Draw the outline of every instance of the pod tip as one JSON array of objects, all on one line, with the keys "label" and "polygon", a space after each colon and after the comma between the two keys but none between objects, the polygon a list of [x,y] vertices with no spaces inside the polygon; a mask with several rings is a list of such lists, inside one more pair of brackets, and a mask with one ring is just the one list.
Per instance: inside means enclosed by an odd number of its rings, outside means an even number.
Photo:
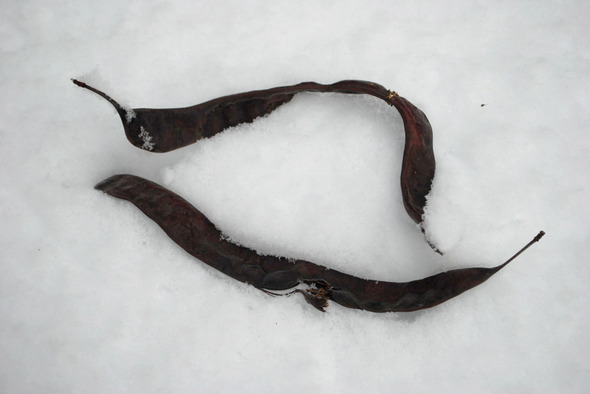
[{"label": "pod tip", "polygon": [[118,181],[126,177],[126,175],[120,174],[118,175],[114,175],[103,180],[95,185],[94,188],[97,190],[104,191],[102,192],[108,193],[109,189],[115,185]]},{"label": "pod tip", "polygon": [[542,230],[541,230],[534,239],[534,240],[532,241],[537,242],[545,235],[545,232]]}]

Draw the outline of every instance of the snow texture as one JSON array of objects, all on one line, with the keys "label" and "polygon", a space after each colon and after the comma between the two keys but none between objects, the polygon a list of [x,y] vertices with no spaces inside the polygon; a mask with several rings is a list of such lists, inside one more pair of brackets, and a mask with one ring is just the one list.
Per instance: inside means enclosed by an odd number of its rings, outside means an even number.
[{"label": "snow texture", "polygon": [[140,128],[140,133],[138,136],[143,142],[143,144],[141,148],[150,151],[152,151],[155,144],[152,142],[153,138],[145,129],[142,125]]},{"label": "snow texture", "polygon": [[[0,4],[0,166],[0,392],[7,393],[315,392],[584,393],[590,390],[589,244],[590,92],[589,3],[577,1],[497,2],[439,1],[209,2],[20,0]],[[94,184],[115,173],[131,173],[164,184],[196,205],[232,240],[264,253],[306,259],[370,279],[406,281],[457,267],[497,265],[544,229],[548,235],[485,284],[433,309],[403,314],[374,314],[333,305],[322,315],[298,296],[274,298],[216,272],[185,253],[133,205],[93,190]],[[361,96],[302,94],[269,116],[168,154],[152,154],[128,144],[118,114],[107,101],[70,83],[76,77],[113,96],[127,108],[185,107],[228,94],[307,81],[330,83],[347,78],[375,81],[411,100],[427,114],[433,126],[437,170],[425,217],[427,235],[446,255],[435,255],[404,211],[398,186],[404,137],[400,115],[379,100]]]}]

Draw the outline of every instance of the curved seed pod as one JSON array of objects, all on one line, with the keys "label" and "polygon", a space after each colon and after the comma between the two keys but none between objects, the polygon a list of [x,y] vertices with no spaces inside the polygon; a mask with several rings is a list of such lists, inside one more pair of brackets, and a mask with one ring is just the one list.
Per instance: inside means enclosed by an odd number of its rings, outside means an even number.
[{"label": "curved seed pod", "polygon": [[273,94],[269,96],[268,91],[253,92],[218,98],[198,105],[184,108],[158,109],[129,109],[123,107],[108,95],[80,81],[72,80],[77,85],[87,89],[103,97],[115,107],[122,121],[127,139],[135,146],[148,151],[161,153],[177,149],[191,144],[200,139],[210,137],[232,126],[246,122],[251,122],[259,116],[269,113],[282,104],[291,100],[294,94]]},{"label": "curved seed pod", "polygon": [[435,172],[435,160],[433,148],[433,136],[431,126],[426,116],[422,111],[407,100],[394,94],[389,101],[399,111],[404,122],[405,134],[405,142],[400,180],[404,204],[407,213],[417,224],[421,223],[427,196],[430,191]]},{"label": "curved seed pod", "polygon": [[171,151],[193,143],[200,139],[210,137],[230,127],[243,123],[251,122],[258,117],[268,114],[281,105],[291,100],[297,92],[334,92],[354,94],[366,93],[377,97],[389,102],[393,94],[382,86],[374,83],[354,80],[338,82],[330,85],[324,85],[313,82],[306,82],[295,85],[235,94],[217,98],[191,107],[162,109],[125,108],[105,93],[73,78],[73,83],[97,94],[104,98],[114,106],[121,118],[127,138],[136,147],[158,153]]},{"label": "curved seed pod", "polygon": [[230,127],[246,122],[251,122],[258,117],[269,113],[281,105],[291,100],[297,92],[331,92],[351,94],[369,94],[385,101],[398,110],[403,120],[406,136],[401,175],[401,188],[405,208],[409,216],[417,223],[421,224],[427,195],[430,190],[435,171],[432,128],[425,114],[406,99],[376,83],[356,80],[347,80],[328,85],[306,82],[295,85],[236,94],[222,97],[186,108],[158,109],[125,109],[106,94],[80,81],[72,80],[77,85],[87,89],[103,97],[115,107],[121,118],[127,138],[135,146],[153,152],[165,152],[180,148],[193,143],[200,139],[210,137]]},{"label": "curved seed pod", "polygon": [[310,304],[322,311],[330,299],[346,307],[376,312],[392,312],[413,311],[433,307],[454,297],[484,282],[544,235],[541,231],[533,240],[510,259],[501,265],[493,268],[472,268],[452,270],[414,281],[403,283],[369,280],[356,277],[303,260],[291,260],[270,256],[261,256],[251,249],[233,244],[223,239],[221,232],[202,213],[181,197],[163,187],[145,179],[130,175],[115,175],[97,184],[95,188],[118,198],[130,201],[162,228],[170,238],[189,253],[212,267],[237,280],[248,283],[271,294],[277,294],[267,290],[289,290],[300,284],[306,284],[311,287],[305,290],[298,289],[293,292],[302,293]]}]

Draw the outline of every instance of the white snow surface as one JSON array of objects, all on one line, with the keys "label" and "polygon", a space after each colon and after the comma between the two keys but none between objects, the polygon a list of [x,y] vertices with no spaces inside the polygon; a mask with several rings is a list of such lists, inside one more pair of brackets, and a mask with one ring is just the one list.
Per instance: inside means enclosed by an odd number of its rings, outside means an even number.
[{"label": "white snow surface", "polygon": [[[213,1],[20,1],[0,3],[0,393],[128,393],[315,392],[582,393],[590,391],[589,243],[590,139],[590,47],[590,3],[579,1],[323,1]],[[543,229],[548,235],[487,282],[440,306],[419,312],[377,314],[331,305],[323,315],[298,296],[274,298],[213,270],[183,251],[133,205],[93,190],[95,183],[118,172],[143,176],[176,191],[205,213],[230,239],[264,253],[311,260],[361,277],[395,281],[413,280],[452,268],[500,264]],[[155,154],[135,148],[126,141],[120,118],[107,101],[70,83],[76,77],[106,92],[124,105],[139,108],[184,107],[229,94],[307,81],[330,83],[347,78],[375,81],[409,99],[427,114],[433,126],[437,170],[425,217],[426,234],[446,255],[435,255],[403,208],[398,184],[404,138],[401,119],[394,109],[371,97],[302,93],[269,116],[168,154]]]}]

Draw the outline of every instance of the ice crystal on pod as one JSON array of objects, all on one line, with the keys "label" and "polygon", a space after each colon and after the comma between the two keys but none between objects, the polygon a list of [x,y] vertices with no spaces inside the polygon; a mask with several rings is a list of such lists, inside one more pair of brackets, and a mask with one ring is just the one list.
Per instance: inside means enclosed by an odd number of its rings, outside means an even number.
[{"label": "ice crystal on pod", "polygon": [[131,108],[125,108],[126,116],[126,120],[127,124],[130,124],[132,120],[136,117],[136,115],[135,111]]},{"label": "ice crystal on pod", "polygon": [[151,142],[153,138],[153,137],[149,135],[149,133],[145,130],[143,126],[142,127],[141,125],[140,129],[141,133],[137,136],[142,139],[143,143],[142,148],[143,149],[150,151],[152,151],[154,147],[154,143]]}]

